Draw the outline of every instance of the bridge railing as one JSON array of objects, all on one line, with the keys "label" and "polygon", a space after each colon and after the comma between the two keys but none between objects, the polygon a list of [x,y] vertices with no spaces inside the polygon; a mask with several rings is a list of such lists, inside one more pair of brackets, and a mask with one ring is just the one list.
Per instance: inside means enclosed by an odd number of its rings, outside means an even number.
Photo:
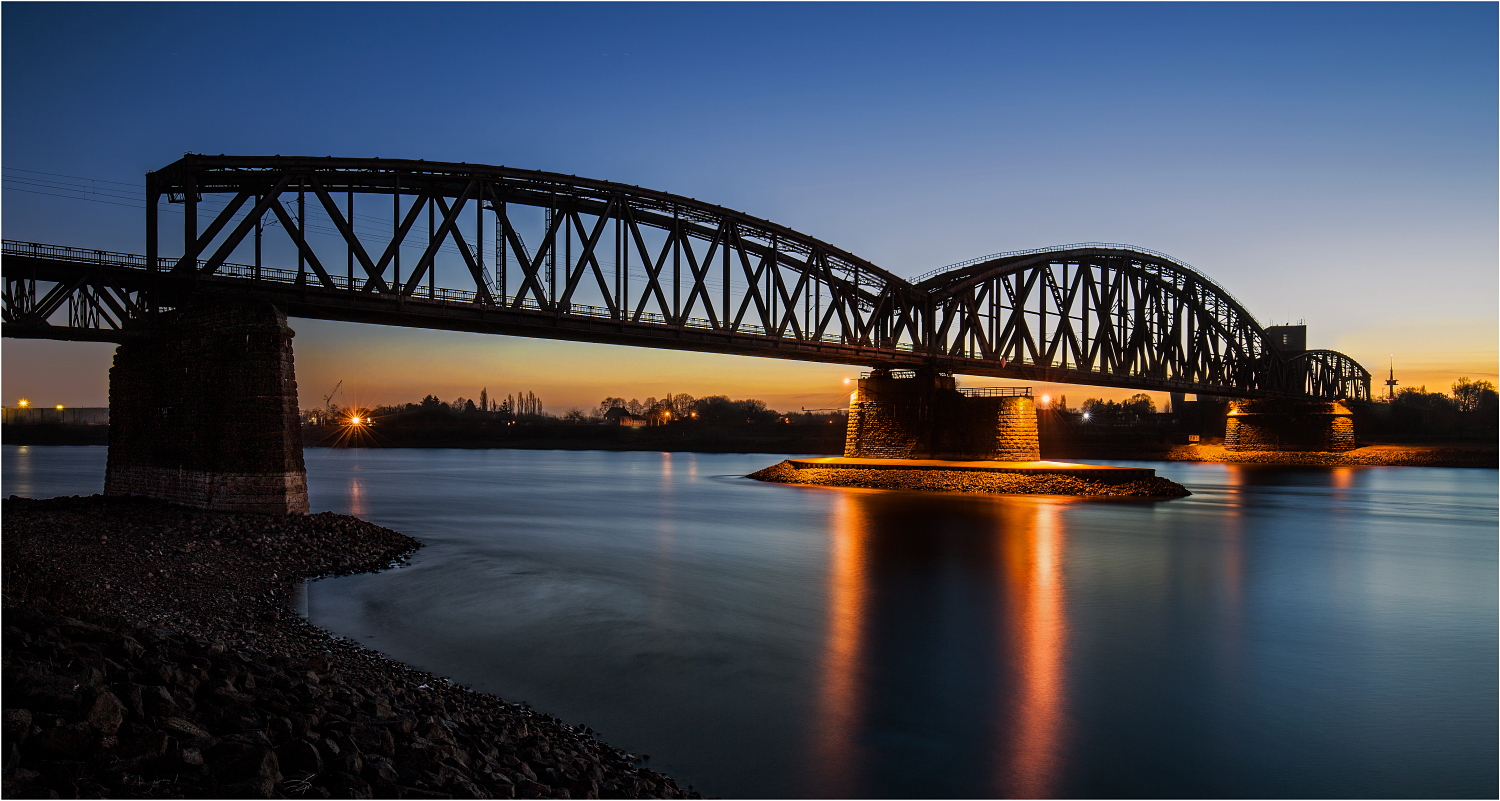
[{"label": "bridge railing", "polygon": [[[215,276],[243,281],[269,281],[278,284],[296,284],[300,282],[317,281],[317,276],[279,267],[258,267],[253,264],[222,263]],[[474,306],[481,302],[478,290],[451,290],[445,287],[434,287],[424,293],[420,290],[408,297],[408,302],[443,303],[447,305]],[[576,315],[604,320],[616,320],[615,313],[604,306],[592,306],[585,303],[571,303],[558,310],[559,314]],[[352,280],[346,276],[329,275],[335,289],[357,294],[363,288],[363,279],[358,276]],[[630,321],[668,326],[673,323],[662,315],[643,311],[639,318],[627,312]],[[681,321],[684,329],[719,330],[708,318],[688,317]],[[757,336],[769,336],[764,327],[751,323],[740,323],[733,333]],[[519,308],[534,312],[548,312],[532,295],[521,298]],[[516,308],[514,296],[492,295],[496,305]],[[844,345],[842,336],[828,334],[818,340],[830,345]],[[136,263],[128,266],[145,267],[145,257],[136,257]],[[911,352],[912,344],[899,344],[897,350]],[[175,266],[175,260],[161,260],[168,267]],[[198,267],[205,267],[206,261],[198,259]],[[10,243],[5,243],[8,253]]]},{"label": "bridge railing", "polygon": [[108,266],[134,267],[144,269],[147,265],[146,257],[141,255],[94,249],[77,248],[66,246],[4,240],[2,253],[10,255],[66,260],[72,262],[82,262]]},{"label": "bridge railing", "polygon": [[967,397],[1014,397],[1021,396],[1030,397],[1032,393],[1032,387],[984,387],[982,388],[958,388],[959,392]]},{"label": "bridge railing", "polygon": [[[3,252],[7,254],[66,259],[72,261],[146,269],[145,256],[6,240]],[[238,280],[261,281],[290,285],[318,280],[313,274],[285,268],[226,262],[217,266],[216,277]],[[432,287],[427,291],[418,290],[407,300],[471,306],[482,305],[477,290]],[[606,307],[571,302],[557,312],[606,320],[617,319],[615,313]],[[515,296],[492,295],[496,304],[533,311],[548,311],[532,296],[524,296],[516,307]],[[359,293],[364,285],[361,277],[329,275],[335,290]],[[627,312],[632,321],[671,326],[672,321],[659,313],[643,312],[638,318]],[[684,327],[705,330],[720,330],[707,318],[688,317],[681,322]],[[733,332],[768,337],[766,329],[759,324],[741,323]],[[840,334],[823,334],[818,341],[828,344],[845,344]],[[170,269],[178,263],[174,258],[159,258],[159,269]],[[914,347],[909,343],[899,343],[895,349],[911,352]],[[195,261],[200,269],[206,266],[206,260]]]}]

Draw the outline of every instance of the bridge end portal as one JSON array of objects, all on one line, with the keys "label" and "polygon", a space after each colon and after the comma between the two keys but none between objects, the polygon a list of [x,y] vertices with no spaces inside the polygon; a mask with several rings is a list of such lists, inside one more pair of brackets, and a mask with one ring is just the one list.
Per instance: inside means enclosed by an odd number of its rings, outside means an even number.
[{"label": "bridge end portal", "polygon": [[876,370],[860,378],[856,394],[851,398],[844,456],[856,458],[1027,461],[1039,460],[1036,408],[1029,389],[959,390],[952,376],[926,371]]},{"label": "bridge end portal", "polygon": [[110,439],[105,488],[106,495],[140,495],[207,510],[287,515],[308,513],[306,477],[300,434],[292,344],[293,332],[281,311],[267,303],[211,303],[166,313],[149,334],[120,344],[110,374]]}]

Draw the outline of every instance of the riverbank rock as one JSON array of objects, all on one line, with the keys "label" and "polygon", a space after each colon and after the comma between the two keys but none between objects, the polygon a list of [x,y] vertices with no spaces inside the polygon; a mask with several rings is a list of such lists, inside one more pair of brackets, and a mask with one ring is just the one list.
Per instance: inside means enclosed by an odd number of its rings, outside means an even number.
[{"label": "riverbank rock", "polygon": [[1125,483],[1107,483],[1064,475],[1028,475],[1005,473],[930,469],[926,468],[904,469],[796,468],[788,460],[748,475],[755,480],[791,484],[878,489],[1003,494],[1033,494],[1110,497],[1176,498],[1192,494],[1181,485],[1159,476]]},{"label": "riverbank rock", "polygon": [[597,733],[398,663],[311,626],[289,610],[289,583],[307,577],[381,569],[399,563],[420,544],[408,537],[348,516],[324,514],[288,518],[200,512],[149,501],[95,497],[39,501],[11,498],[3,503],[4,595],[3,646],[4,793],[5,797],[288,798],[621,798],[701,796],[598,739]]}]

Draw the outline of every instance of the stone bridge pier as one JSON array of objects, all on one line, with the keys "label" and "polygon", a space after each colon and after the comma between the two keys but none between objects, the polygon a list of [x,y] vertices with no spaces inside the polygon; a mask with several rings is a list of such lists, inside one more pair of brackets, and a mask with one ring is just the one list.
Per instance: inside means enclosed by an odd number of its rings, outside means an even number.
[{"label": "stone bridge pier", "polygon": [[1027,461],[1039,460],[1037,419],[1034,399],[1028,394],[1002,396],[965,394],[957,389],[954,377],[922,371],[902,378],[886,370],[876,370],[860,380],[851,400],[844,456],[863,458]]},{"label": "stone bridge pier", "polygon": [[1230,451],[1268,451],[1339,452],[1354,449],[1356,444],[1353,413],[1344,402],[1303,399],[1255,399],[1232,401],[1229,406],[1225,425],[1224,448]]},{"label": "stone bridge pier", "polygon": [[199,305],[164,314],[161,323],[145,336],[119,345],[110,372],[110,432],[105,494],[146,496],[205,510],[278,514],[307,514],[308,504],[292,346],[293,333],[282,312],[268,303],[236,302]]}]

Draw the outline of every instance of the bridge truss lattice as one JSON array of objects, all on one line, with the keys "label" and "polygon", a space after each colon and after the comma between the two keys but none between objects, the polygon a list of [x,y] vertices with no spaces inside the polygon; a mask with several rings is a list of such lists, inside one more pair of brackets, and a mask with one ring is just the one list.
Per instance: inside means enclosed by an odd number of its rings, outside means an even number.
[{"label": "bridge truss lattice", "polygon": [[[1369,373],[1352,360],[1331,350],[1282,355],[1239,301],[1195,270],[1162,254],[1121,245],[1091,243],[985,257],[908,281],[835,246],[772,222],[693,199],[617,183],[505,167],[377,159],[190,156],[147,176],[145,256],[8,241],[4,242],[4,335],[109,341],[127,338],[164,310],[210,296],[257,298],[275,303],[291,316],[762,356],[985,376],[1242,396],[1284,395],[1369,399]],[[162,243],[163,201],[181,216],[180,246]]]}]

